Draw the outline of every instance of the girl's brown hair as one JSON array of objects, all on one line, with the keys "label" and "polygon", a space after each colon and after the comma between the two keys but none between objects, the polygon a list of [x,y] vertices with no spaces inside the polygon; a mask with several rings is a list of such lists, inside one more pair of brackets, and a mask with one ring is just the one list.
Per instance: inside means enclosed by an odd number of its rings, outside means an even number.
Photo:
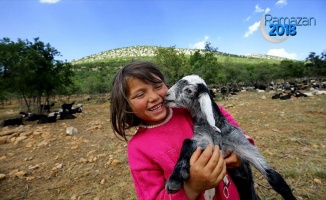
[{"label": "girl's brown hair", "polygon": [[142,80],[146,82],[155,83],[160,83],[165,82],[163,74],[160,71],[153,63],[145,61],[133,61],[125,66],[117,72],[113,80],[113,85],[111,95],[111,106],[110,104],[111,123],[112,127],[115,132],[127,141],[126,130],[136,126],[140,125],[141,120],[133,114],[132,110],[129,105],[128,98],[129,90],[127,82],[129,78],[136,78]]}]

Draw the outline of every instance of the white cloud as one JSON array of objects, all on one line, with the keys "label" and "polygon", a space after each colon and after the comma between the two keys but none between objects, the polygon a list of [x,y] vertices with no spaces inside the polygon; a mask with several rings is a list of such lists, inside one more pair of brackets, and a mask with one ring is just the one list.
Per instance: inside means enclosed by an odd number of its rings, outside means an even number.
[{"label": "white cloud", "polygon": [[44,3],[53,4],[57,3],[62,0],[39,0],[40,3]]},{"label": "white cloud", "polygon": [[257,22],[256,22],[252,25],[248,27],[248,31],[244,34],[245,39],[246,38],[253,34],[254,32],[258,30],[260,23],[260,21],[259,21]]},{"label": "white cloud", "polygon": [[246,22],[250,20],[251,18],[251,16],[247,17],[245,20]]},{"label": "white cloud", "polygon": [[281,57],[287,58],[290,59],[297,59],[297,54],[295,53],[289,53],[285,51],[286,50],[282,48],[280,49],[270,49],[267,54],[268,55],[276,56]]},{"label": "white cloud", "polygon": [[255,6],[255,11],[253,12],[261,13],[259,12],[264,12],[264,9],[260,8],[258,4]]},{"label": "white cloud", "polygon": [[265,10],[265,14],[269,13],[271,9],[267,7]]},{"label": "white cloud", "polygon": [[275,5],[279,7],[283,7],[283,6],[287,5],[287,0],[278,0]]},{"label": "white cloud", "polygon": [[205,36],[203,41],[198,42],[194,44],[191,44],[189,45],[191,49],[205,49],[205,45],[207,41],[208,43],[209,36]]}]

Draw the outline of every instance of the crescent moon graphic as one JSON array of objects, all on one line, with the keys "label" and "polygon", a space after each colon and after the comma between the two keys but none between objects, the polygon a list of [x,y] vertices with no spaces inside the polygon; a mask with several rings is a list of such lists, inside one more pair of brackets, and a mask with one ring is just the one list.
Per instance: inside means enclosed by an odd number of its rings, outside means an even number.
[{"label": "crescent moon graphic", "polygon": [[288,39],[289,36],[286,37],[281,39],[277,39],[270,36],[266,33],[264,26],[264,23],[265,21],[263,16],[262,19],[260,21],[260,30],[261,34],[265,40],[269,41],[267,42],[276,43],[281,43]]}]

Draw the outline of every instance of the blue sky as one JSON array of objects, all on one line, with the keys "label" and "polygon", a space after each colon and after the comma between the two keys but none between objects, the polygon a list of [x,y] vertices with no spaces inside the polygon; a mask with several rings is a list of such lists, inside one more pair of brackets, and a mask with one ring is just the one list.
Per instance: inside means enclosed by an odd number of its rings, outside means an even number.
[{"label": "blue sky", "polygon": [[[57,59],[69,61],[100,52],[117,48],[139,45],[152,45],[166,47],[174,46],[178,48],[203,48],[204,42],[210,42],[213,47],[218,47],[219,51],[240,55],[255,54],[264,54],[275,55],[300,60],[304,60],[310,52],[315,52],[319,55],[326,50],[326,0],[320,0],[203,0],[88,0],[0,0],[0,38],[7,37],[16,42],[18,38],[32,40],[37,37],[45,43],[49,43],[63,55]],[[316,26],[297,26],[297,35],[289,37],[286,41],[278,44],[268,42],[262,36],[259,29],[259,21],[268,13],[274,17],[304,17],[316,19]],[[270,27],[266,26],[264,31],[268,32]]]}]

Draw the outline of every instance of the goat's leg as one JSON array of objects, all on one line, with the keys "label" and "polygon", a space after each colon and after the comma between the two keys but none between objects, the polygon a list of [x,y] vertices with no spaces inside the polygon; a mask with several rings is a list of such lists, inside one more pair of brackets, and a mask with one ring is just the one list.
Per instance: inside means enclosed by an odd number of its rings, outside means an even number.
[{"label": "goat's leg", "polygon": [[196,141],[190,139],[186,139],[183,143],[182,150],[181,148],[180,156],[177,162],[171,175],[167,181],[166,186],[167,193],[174,193],[181,189],[183,185],[184,180],[187,180],[189,177],[190,162],[190,158],[195,150],[197,149]]},{"label": "goat's leg", "polygon": [[289,186],[285,181],[281,175],[273,169],[268,169],[266,170],[267,174],[267,179],[272,188],[277,192],[286,200],[294,200],[296,199],[292,192],[290,187]]},{"label": "goat's leg", "polygon": [[247,161],[241,161],[241,166],[235,169],[229,169],[228,172],[233,181],[236,186],[241,200],[260,200],[260,199],[255,190],[254,185],[254,179],[250,165]]},{"label": "goat's leg", "polygon": [[255,167],[267,180],[273,189],[283,197],[284,199],[289,200],[296,199],[292,193],[291,189],[280,174],[270,167],[264,158],[259,152],[256,147],[255,147],[251,145],[241,145],[243,146],[238,146],[236,150],[235,151],[236,154],[242,158],[242,160],[246,160],[247,161]]}]

